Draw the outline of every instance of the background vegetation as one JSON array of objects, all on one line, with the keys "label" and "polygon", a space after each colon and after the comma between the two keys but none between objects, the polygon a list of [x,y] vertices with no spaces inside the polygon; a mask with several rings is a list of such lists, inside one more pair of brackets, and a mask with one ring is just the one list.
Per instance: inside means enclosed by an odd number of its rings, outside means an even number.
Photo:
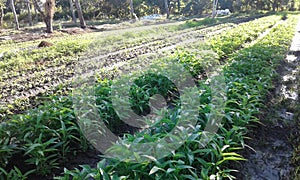
[{"label": "background vegetation", "polygon": [[[21,22],[21,26],[27,25],[31,26],[36,23],[49,20],[53,16],[54,20],[61,20],[77,22],[76,19],[79,18],[81,27],[86,28],[84,20],[115,20],[113,21],[134,19],[153,14],[167,14],[167,18],[182,16],[202,15],[205,16],[210,15],[214,6],[213,4],[217,3],[216,9],[228,9],[232,12],[246,12],[258,10],[275,11],[280,11],[287,10],[294,11],[300,9],[300,0],[258,0],[254,1],[248,0],[221,0],[217,1],[205,0],[128,0],[87,0],[83,1],[77,0],[0,0],[0,27],[4,28],[14,26],[18,29],[18,23],[12,23],[18,20]],[[51,33],[51,29],[47,29]]]}]

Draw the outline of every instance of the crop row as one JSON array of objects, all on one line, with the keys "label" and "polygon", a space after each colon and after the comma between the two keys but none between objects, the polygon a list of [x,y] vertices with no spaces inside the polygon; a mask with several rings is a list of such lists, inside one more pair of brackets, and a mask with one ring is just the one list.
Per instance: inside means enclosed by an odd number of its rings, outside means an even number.
[{"label": "crop row", "polygon": [[[77,169],[73,170],[65,170],[64,176],[56,179],[83,179],[87,178],[102,179],[217,179],[226,178],[233,179],[233,174],[236,170],[228,168],[233,161],[244,160],[237,152],[246,146],[244,140],[248,131],[247,127],[254,122],[259,122],[258,116],[268,93],[268,90],[272,89],[272,79],[276,77],[276,69],[284,55],[287,51],[293,36],[294,28],[298,19],[295,17],[291,17],[285,22],[277,26],[264,38],[260,40],[254,45],[241,50],[231,56],[230,63],[223,70],[226,82],[227,95],[227,99],[225,103],[225,113],[222,119],[222,126],[220,126],[218,132],[206,146],[202,146],[201,136],[203,136],[204,125],[207,124],[209,118],[207,115],[213,107],[210,101],[211,91],[199,91],[199,97],[201,102],[200,115],[197,126],[194,127],[192,135],[184,134],[189,137],[182,146],[168,156],[160,159],[150,156],[144,156],[150,161],[142,163],[135,163],[127,159],[117,160],[109,157],[104,159],[98,163],[97,168],[92,168],[86,165],[81,165],[81,170]],[[178,108],[173,108],[171,112],[163,115],[161,122],[156,123],[151,131],[140,132],[133,135],[127,135],[123,141],[119,141],[117,148],[109,149],[117,154],[125,154],[128,143],[143,142],[159,142],[157,140],[165,136],[176,124],[178,112]],[[134,158],[140,158],[145,152],[134,151]],[[182,127],[178,127],[183,134],[189,131]],[[201,83],[201,88],[209,89],[209,87]],[[137,86],[144,87],[143,83],[137,83]]]},{"label": "crop row", "polygon": [[[2,112],[10,113],[19,112],[20,110],[18,106],[26,110],[26,102],[32,102],[32,99],[35,99],[35,96],[47,95],[53,93],[58,89],[61,90],[61,88],[57,88],[58,85],[60,87],[66,84],[69,84],[74,73],[74,67],[75,61],[68,61],[72,58],[62,57],[68,48],[64,46],[64,49],[60,48],[60,52],[56,52],[57,56],[52,54],[52,51],[57,51],[57,47],[53,48],[50,52],[54,59],[52,62],[48,56],[49,51],[45,51],[46,55],[40,55],[34,59],[38,59],[42,56],[46,57],[49,60],[40,62],[34,60],[32,66],[35,69],[26,68],[27,73],[32,73],[27,76],[17,76],[8,78],[12,73],[21,74],[25,72],[10,71],[10,74],[3,75],[2,80],[5,81],[1,83],[2,105]],[[177,35],[165,40],[161,40],[149,43],[144,46],[140,46],[135,48],[105,55],[100,58],[103,63],[103,67],[109,64],[115,63],[132,59],[139,55],[152,52],[177,43],[185,41],[185,39],[193,39],[193,41],[197,40],[195,37],[202,38],[204,34],[211,35],[218,33],[226,28],[231,28],[230,24],[225,25],[220,25],[198,30],[192,33],[186,33],[182,35]],[[83,43],[80,48],[74,48],[74,52],[80,49],[86,49],[86,47]],[[9,105],[9,109],[5,108],[6,104]],[[71,50],[67,53],[73,54]],[[13,109],[13,112],[9,112]]]},{"label": "crop row", "polygon": [[[63,65],[61,69],[57,68],[51,74],[51,68],[46,69],[40,73],[34,73],[28,77],[23,78],[12,81],[15,79],[11,79],[7,85],[11,88],[9,88],[2,84],[2,99],[5,100],[6,104],[14,104],[14,106],[9,106],[9,109],[14,109],[14,112],[19,112],[20,108],[24,110],[29,105],[28,102],[35,104],[37,104],[32,102],[36,95],[43,95],[54,93],[57,89],[61,90],[61,88],[57,88],[57,86],[63,86],[63,84],[69,84],[71,79],[71,75],[73,74],[74,67],[71,63],[67,66]],[[123,60],[130,59],[138,54],[142,54],[146,52],[153,52],[155,48],[154,49],[143,50],[145,51],[140,53],[136,52],[133,56],[131,52],[131,57],[124,53],[120,55],[124,56],[128,56],[127,58],[117,58],[118,54],[108,56],[108,60],[107,61],[111,64],[112,60],[118,62]],[[217,31],[218,27],[216,28],[210,28],[202,30],[205,34],[211,31]],[[6,109],[8,108],[4,108],[4,112],[9,112],[11,111]],[[169,40],[170,42],[174,42],[174,40]],[[43,66],[41,67],[44,69],[47,67]],[[44,74],[44,76],[39,76],[40,74]],[[159,49],[162,47],[159,47],[155,49]],[[173,38],[178,38],[177,36]],[[167,45],[162,45],[163,47]]]},{"label": "crop row", "polygon": [[[28,68],[29,67],[23,67],[24,63],[28,63],[43,60],[43,57],[52,57],[48,59],[52,59],[63,52],[67,52],[63,49],[69,49],[69,44],[81,46],[80,45],[94,44],[97,46],[97,50],[101,51],[104,53],[112,52],[123,49],[127,48],[132,44],[133,47],[156,40],[153,34],[160,31],[162,35],[158,34],[158,40],[172,35],[175,32],[169,32],[161,26],[155,33],[153,30],[145,29],[140,29],[133,33],[131,32],[121,32],[117,31],[110,34],[106,32],[104,34],[94,33],[86,35],[87,37],[83,36],[66,38],[64,36],[62,39],[54,40],[53,41],[55,44],[55,48],[46,48],[49,52],[47,53],[40,49],[29,47],[28,50],[21,47],[21,51],[14,51],[5,53],[2,59],[1,66],[4,71],[6,67],[14,67],[15,72],[16,71]],[[121,48],[115,46],[125,46]],[[28,57],[28,59],[24,60],[24,57]],[[10,72],[9,68],[6,72]],[[127,39],[131,40],[128,43]],[[69,54],[64,54],[65,57]],[[118,48],[116,49],[110,49],[112,48]],[[50,52],[54,50],[56,52]],[[35,56],[39,54],[41,56]],[[66,42],[59,42],[64,41]],[[97,43],[90,43],[95,42]]]},{"label": "crop row", "polygon": [[[78,148],[87,149],[89,145],[83,135],[76,122],[74,111],[72,108],[72,101],[70,97],[53,97],[52,101],[34,110],[29,111],[23,115],[14,116],[11,120],[1,124],[0,132],[2,137],[1,142],[1,167],[13,167],[13,164],[9,164],[11,158],[17,154],[23,154],[26,164],[32,165],[35,173],[43,175],[49,174],[52,169],[58,167],[62,160],[66,161],[67,154],[78,151]],[[108,166],[104,167],[101,162],[98,167],[104,169],[101,172],[114,176],[121,175],[121,174],[112,175],[117,168],[122,167],[124,176],[133,177],[150,177],[159,176],[162,178],[182,177],[204,176],[216,171],[231,158],[241,158],[235,154],[220,154],[220,149],[212,149],[194,152],[189,150],[190,146],[196,147],[196,138],[184,145],[183,152],[181,148],[176,151],[176,155],[174,160],[168,159],[173,157],[167,157],[168,160],[164,159],[166,167],[159,167],[160,164],[147,163],[142,165],[119,162],[115,164],[110,161]],[[105,104],[100,111],[102,116],[107,118],[108,126],[113,130],[122,123],[118,118],[112,107],[108,96],[110,91],[109,83],[102,82],[98,87],[98,103],[103,103]],[[166,96],[171,96],[165,88],[172,87],[165,79],[160,77],[151,76],[147,78],[142,78],[137,84],[143,85],[149,81],[156,83],[157,90],[141,89],[151,93],[160,93]],[[209,111],[210,107],[209,102],[209,91],[203,91],[200,96],[201,102],[206,106],[201,107],[199,120],[200,124],[205,123],[206,115]],[[197,57],[189,56],[189,52],[182,56],[183,51],[178,54],[179,60],[189,69],[198,69],[199,64],[192,64],[197,61]],[[0,168],[3,176],[13,177],[24,175],[25,171],[21,166],[14,169]],[[78,170],[74,172],[70,171],[66,171],[65,176],[71,175],[79,178],[99,172],[95,169],[89,168],[85,168],[81,174]],[[172,125],[172,121],[167,120],[174,116],[179,109],[176,105],[165,119]],[[270,36],[285,30],[291,32],[291,24],[288,28],[284,26],[279,26]],[[146,103],[136,103],[134,109],[140,114],[139,109],[147,109]],[[138,89],[142,87],[138,86],[132,90],[133,100],[139,97]],[[154,129],[150,132],[163,135],[167,129],[162,128],[159,130]],[[289,41],[287,36],[282,40],[281,44],[287,44]],[[211,144],[208,148],[215,148],[220,146],[219,144]],[[232,147],[223,146],[223,151],[232,150]],[[271,51],[281,52],[285,49],[276,49],[272,47]],[[161,89],[158,84],[163,82],[166,87]],[[163,173],[169,165],[171,166],[168,173]],[[218,143],[223,138],[217,137],[215,141]],[[149,94],[144,94],[144,99],[149,99]],[[18,175],[18,168],[21,168],[23,172]],[[220,163],[214,164],[209,162],[216,160]],[[247,58],[251,48],[242,51],[247,51]],[[157,126],[165,127],[166,122]],[[226,160],[222,161],[224,155],[228,156]],[[138,134],[144,138],[147,134]],[[222,175],[228,174],[225,170]],[[128,137],[135,138],[134,136],[127,135]],[[232,132],[226,132],[231,136]],[[201,166],[202,168],[201,172],[198,171]],[[26,171],[30,174],[34,171]],[[91,171],[87,175],[85,171]],[[269,38],[265,43],[270,42]],[[200,160],[205,156],[205,160]],[[144,175],[139,173],[145,172]],[[232,52],[236,50],[232,48]],[[157,163],[161,163],[160,159]],[[197,138],[200,134],[194,137]],[[210,152],[215,154],[208,154]]]},{"label": "crop row", "polygon": [[[198,34],[195,31],[211,26],[211,23],[225,27],[233,23],[238,24],[243,22],[252,20],[263,15],[258,15],[249,17],[245,16],[228,18],[223,18],[216,20],[203,20],[195,22],[191,21],[178,25],[163,25],[152,28],[137,28],[133,33],[131,29],[111,32],[105,32],[99,35],[99,33],[92,33],[76,37],[72,36],[69,37],[55,38],[51,40],[56,46],[51,48],[46,48],[48,52],[36,48],[35,46],[23,47],[23,44],[18,44],[11,47],[9,51],[5,53],[0,64],[1,67],[14,67],[13,73],[18,72],[18,69],[30,68],[32,66],[22,66],[26,63],[40,61],[36,64],[39,64],[47,57],[52,60],[57,56],[62,54],[65,56],[75,53],[81,49],[86,44],[96,45],[97,51],[105,54],[138,46],[145,45],[151,42],[163,40],[175,36],[186,34]],[[75,46],[75,49],[70,48],[70,52],[67,51],[71,45]],[[1,71],[6,78],[4,68]],[[17,74],[24,74],[24,71],[21,71]],[[59,61],[55,59],[54,63],[59,63]],[[9,68],[6,72],[11,72]],[[27,57],[26,61],[23,57]],[[8,74],[10,79],[12,76]],[[53,52],[57,50],[57,53]]]},{"label": "crop row", "polygon": [[[103,32],[103,36],[100,36],[100,40],[109,37],[108,39],[104,41],[115,45],[119,44],[121,49],[136,46],[135,43],[146,43],[159,37],[148,36],[152,34],[157,34],[157,32],[164,32],[166,36],[160,36],[163,38],[168,36],[167,32],[173,33],[182,32],[182,33],[194,30],[191,28],[195,27],[197,28],[202,28],[213,23],[216,24],[222,24],[225,22],[235,23],[236,24],[252,20],[260,17],[265,16],[266,15],[257,13],[250,16],[249,15],[241,14],[236,15],[224,18],[217,18],[214,20],[196,21],[198,22],[191,21],[187,21],[187,23],[170,23],[161,25],[147,26],[150,28],[141,27],[137,27],[139,28],[134,27],[134,34],[131,28],[119,31],[116,31],[116,36],[122,33],[124,37],[120,38],[115,38],[109,35],[110,33]],[[28,41],[19,43],[13,41],[9,42],[1,41],[0,48],[0,55],[5,52],[13,51],[16,53],[19,51],[29,49],[35,49],[37,41]],[[89,35],[85,35],[81,36],[82,35],[71,36],[60,36],[63,34],[58,34],[59,37],[51,37],[50,41],[56,44],[62,40],[76,39],[79,37],[79,39],[84,39],[88,38],[97,39],[94,37],[97,37],[96,33],[90,33]],[[120,42],[125,38],[128,38],[125,43]],[[118,50],[118,47],[110,47],[115,49]],[[111,50],[109,47],[107,50]]]},{"label": "crop row", "polygon": [[[107,50],[110,45],[101,46],[102,41],[106,41],[110,42],[109,38],[101,38],[105,40],[99,40],[100,38],[94,37],[92,44],[90,41],[70,41],[59,43],[53,47],[42,49],[35,49],[25,50],[19,53],[12,52],[7,54],[2,58],[1,67],[2,76],[1,77],[1,81],[9,80],[18,78],[18,76],[24,76],[24,74],[29,74],[38,71],[65,65],[76,59],[74,58],[66,58],[66,57],[75,55],[79,52],[86,51],[89,43],[90,48],[96,46],[96,49],[88,49],[88,51],[92,52],[96,50],[99,54],[98,55],[108,56],[108,59],[112,59],[116,55],[130,51],[132,49],[136,49],[154,46],[161,44],[166,43],[165,41],[168,37],[176,43],[176,39],[193,37],[198,35],[200,33],[207,33],[201,27],[200,31],[189,30],[186,32],[172,32],[168,34],[161,33],[149,40],[145,36],[143,39],[137,39],[133,37],[130,40],[133,42],[124,41],[124,36],[122,40],[122,38],[116,38],[121,40],[116,42],[114,41],[111,42],[114,48],[125,45],[125,47],[112,50],[111,49]],[[230,23],[221,25],[215,26],[216,29],[220,29],[232,26]],[[142,40],[142,44],[140,41]]]},{"label": "crop row", "polygon": [[[205,26],[200,29],[195,31],[194,29],[178,33],[179,32],[167,32],[164,30],[159,34],[158,34],[153,37],[152,33],[149,40],[149,35],[141,39],[137,39],[134,37],[130,37],[131,42],[127,42],[126,33],[122,36],[118,37],[114,37],[114,39],[109,41],[110,37],[106,38],[101,36],[97,37],[92,36],[95,39],[81,40],[83,39],[76,40],[72,40],[64,42],[59,43],[53,47],[42,49],[35,49],[25,50],[21,52],[17,53],[13,52],[9,53],[2,57],[2,61],[0,65],[3,74],[2,79],[3,80],[17,76],[27,73],[35,72],[42,68],[47,68],[68,63],[69,60],[73,61],[76,59],[63,58],[61,57],[72,56],[83,51],[91,51],[89,52],[97,51],[100,55],[115,54],[119,52],[125,51],[126,52],[128,48],[131,49],[136,49],[140,47],[145,47],[154,46],[157,44],[165,43],[164,42],[167,38],[173,39],[177,39],[181,36],[186,38],[195,36],[199,33],[206,33],[202,31]],[[216,28],[224,28],[232,26],[229,22],[226,24],[216,26]],[[108,44],[103,45],[104,41]],[[125,46],[121,48],[117,46]],[[109,48],[113,47],[114,49]]]},{"label": "crop row", "polygon": [[[236,27],[229,30],[224,31],[219,34],[212,33],[210,39],[209,37],[199,46],[202,46],[202,49],[198,49],[194,52],[189,52],[189,54],[183,53],[187,56],[196,56],[200,57],[203,56],[208,55],[211,53],[206,54],[204,50],[210,50],[217,53],[221,58],[225,58],[224,55],[229,55],[236,50],[242,48],[245,43],[249,43],[253,41],[261,35],[266,30],[273,27],[280,18],[277,16],[269,16],[249,22],[243,23]],[[119,65],[116,62],[111,65],[110,68],[105,67],[100,70],[99,77],[104,77],[101,79],[105,79],[105,77],[109,77],[118,76],[118,71],[124,71],[124,69],[138,69],[137,62],[140,64],[147,64],[151,63],[153,58],[162,57],[166,56],[167,51],[162,53],[148,56],[144,56],[138,60],[134,59],[131,61],[126,62]],[[180,62],[189,66],[193,65],[198,64],[199,66],[205,64],[205,60],[201,61],[195,58],[193,62],[185,61],[183,57]],[[202,75],[197,71],[205,69],[205,67],[198,67],[198,69],[193,69],[191,73],[193,74]],[[189,45],[197,43],[188,41]],[[96,63],[101,64],[95,61],[91,61],[90,63]],[[98,65],[97,64],[96,68],[103,67]],[[89,67],[89,70],[96,70]],[[178,48],[180,49],[180,44]]]},{"label": "crop row", "polygon": [[[57,87],[62,85],[60,84],[66,84],[71,80],[74,73],[74,66],[75,62],[64,65],[60,65],[53,68],[42,65],[37,67],[39,71],[32,72],[32,74],[28,76],[22,76],[18,78],[12,78],[2,83],[1,88],[2,99],[3,103],[12,104],[15,100],[20,99],[26,99],[29,97],[34,97],[41,93],[45,94],[49,94],[50,91],[54,91]],[[108,63],[112,63],[115,61],[122,61],[133,58],[140,54],[143,54],[151,52],[161,47],[166,46],[166,44],[160,44],[154,45],[153,43],[153,47],[142,47],[132,50],[132,52],[123,52],[112,54],[102,57],[102,60]],[[18,110],[14,107],[13,109]]]}]

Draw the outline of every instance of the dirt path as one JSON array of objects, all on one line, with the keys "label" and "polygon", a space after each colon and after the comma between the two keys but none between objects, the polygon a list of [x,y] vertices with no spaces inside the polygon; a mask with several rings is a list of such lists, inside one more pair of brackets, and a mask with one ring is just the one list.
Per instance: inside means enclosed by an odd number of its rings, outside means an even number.
[{"label": "dirt path", "polygon": [[252,130],[253,134],[250,134],[251,140],[247,143],[252,147],[245,151],[244,157],[249,160],[239,165],[240,173],[237,175],[239,179],[252,180],[269,180],[292,179],[293,169],[292,161],[293,151],[293,147],[290,141],[291,132],[295,125],[297,120],[297,116],[294,116],[297,111],[296,107],[299,103],[299,99],[298,95],[299,89],[297,82],[299,82],[300,60],[300,21],[288,55],[286,57],[281,63],[280,67],[278,69],[279,77],[275,83],[276,85],[274,92],[269,95],[269,99],[267,103],[267,107],[260,118],[262,125],[257,125],[259,126]]}]

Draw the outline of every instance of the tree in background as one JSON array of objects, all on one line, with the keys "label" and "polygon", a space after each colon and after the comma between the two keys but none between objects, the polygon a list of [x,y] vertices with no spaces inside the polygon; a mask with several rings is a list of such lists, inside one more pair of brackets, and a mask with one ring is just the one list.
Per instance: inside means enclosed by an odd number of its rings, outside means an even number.
[{"label": "tree in background", "polygon": [[177,5],[178,11],[180,14],[181,8],[181,0],[177,0]]},{"label": "tree in background", "polygon": [[269,2],[270,4],[271,2],[272,7],[272,11],[276,11],[276,10],[278,7],[279,0],[268,0]]},{"label": "tree in background", "polygon": [[[4,24],[3,19],[6,21],[8,25],[12,25],[11,22],[16,22],[15,17],[20,22],[29,22],[29,25],[32,25],[32,18],[36,18],[36,22],[41,19],[46,23],[47,32],[52,32],[52,19],[59,20],[64,20],[72,18],[72,22],[76,22],[76,18],[80,18],[80,27],[86,28],[85,19],[94,20],[112,19],[119,21],[119,20],[130,19],[155,14],[167,14],[168,19],[171,14],[181,14],[185,16],[198,15],[207,15],[212,13],[213,17],[216,16],[216,11],[218,8],[223,9],[230,9],[231,12],[247,12],[255,10],[278,11],[290,10],[292,11],[300,9],[300,0],[230,0],[148,0],[75,0],[12,0],[14,3],[14,9],[11,5],[11,0],[0,0],[0,27]],[[54,15],[55,4],[57,6],[55,16]],[[77,9],[78,16],[75,14]],[[17,27],[16,23],[12,24]],[[32,2],[34,6],[32,10]],[[36,13],[32,13],[33,9]]]},{"label": "tree in background", "polygon": [[70,10],[73,24],[74,23],[76,23],[76,18],[75,13],[73,0],[69,0]]},{"label": "tree in background", "polygon": [[55,0],[46,0],[46,2],[44,4],[44,12],[39,5],[39,2],[37,0],[33,0],[35,8],[38,10],[42,17],[46,25],[46,32],[49,33],[53,33],[53,18],[55,11]]},{"label": "tree in background", "polygon": [[28,16],[29,26],[32,26],[33,25],[32,18],[31,9],[31,5],[29,0],[25,0],[26,6],[27,6]]},{"label": "tree in background", "polygon": [[84,28],[82,29],[86,28],[86,25],[83,15],[80,2],[79,0],[75,0],[75,5],[77,10],[79,21],[80,19],[80,24],[81,28]]},{"label": "tree in background", "polygon": [[49,33],[52,33],[53,31],[53,18],[55,11],[55,0],[46,0],[44,7],[45,9],[45,15],[44,19],[46,26],[47,30],[45,30]]},{"label": "tree in background", "polygon": [[[209,11],[210,13],[211,7],[211,0],[194,0],[189,2],[182,8],[181,13],[186,16],[197,15],[201,15],[206,11]],[[205,12],[207,13],[209,12]]]},{"label": "tree in background", "polygon": [[212,16],[214,19],[217,14],[217,12],[218,0],[213,0],[212,11]]},{"label": "tree in background", "polygon": [[130,8],[131,18],[136,19],[134,20],[138,20],[138,18],[135,13],[134,10],[133,0],[130,0]]},{"label": "tree in background", "polygon": [[167,20],[169,18],[170,14],[169,5],[168,0],[164,0],[164,5],[167,16]]},{"label": "tree in background", "polygon": [[[229,9],[232,13],[234,11],[233,6],[233,1],[231,0],[219,0],[219,3],[220,9]],[[259,4],[259,1],[257,1],[257,4]]]},{"label": "tree in background", "polygon": [[4,12],[4,8],[5,6],[3,1],[1,0],[0,1],[0,28],[2,28],[4,23],[3,22]]},{"label": "tree in background", "polygon": [[289,11],[290,10],[291,11],[295,11],[296,10],[295,7],[295,0],[291,0],[290,5]]},{"label": "tree in background", "polygon": [[14,16],[15,25],[16,27],[15,26],[16,30],[19,30],[20,29],[19,24],[18,18],[15,7],[14,2],[14,0],[10,0],[10,4],[12,12]]},{"label": "tree in background", "polygon": [[[35,18],[35,22],[38,23],[39,22],[39,18],[38,11],[35,5],[35,3],[32,4],[34,4],[34,10],[35,14],[34,12]],[[32,1],[34,2],[34,0]]]}]

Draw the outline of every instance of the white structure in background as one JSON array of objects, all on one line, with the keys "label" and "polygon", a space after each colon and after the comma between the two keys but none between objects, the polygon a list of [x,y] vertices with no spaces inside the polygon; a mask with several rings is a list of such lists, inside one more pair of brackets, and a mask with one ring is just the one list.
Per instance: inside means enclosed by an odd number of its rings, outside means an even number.
[{"label": "white structure in background", "polygon": [[161,19],[164,17],[162,15],[156,14],[151,14],[153,15],[149,15],[147,16],[141,17],[141,20],[154,20]]},{"label": "white structure in background", "polygon": [[217,15],[227,15],[231,14],[230,10],[228,9],[224,9],[226,10],[217,10]]}]

